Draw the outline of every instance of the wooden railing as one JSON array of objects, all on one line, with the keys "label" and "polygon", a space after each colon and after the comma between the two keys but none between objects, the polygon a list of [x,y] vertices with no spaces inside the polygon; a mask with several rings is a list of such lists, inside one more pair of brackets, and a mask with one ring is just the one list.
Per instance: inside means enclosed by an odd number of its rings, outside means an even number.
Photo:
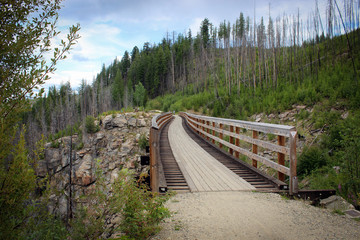
[{"label": "wooden railing", "polygon": [[[210,117],[186,113],[179,114],[184,117],[191,128],[206,140],[213,144],[217,144],[220,149],[227,147],[229,153],[239,159],[240,154],[249,157],[252,161],[252,166],[257,168],[259,162],[277,171],[279,180],[285,182],[285,175],[289,176],[289,194],[298,193],[298,186],[296,170],[297,159],[296,156],[296,142],[297,132],[295,127],[275,124],[252,122],[228,119]],[[272,152],[277,152],[277,162],[276,162],[263,155],[266,148]],[[270,141],[277,136],[277,144]],[[263,134],[261,140],[259,134]]]},{"label": "wooden railing", "polygon": [[155,115],[152,119],[152,126],[150,129],[149,143],[150,145],[150,186],[153,192],[167,192],[167,184],[166,182],[162,164],[160,160],[160,134],[164,125],[171,120],[172,116],[171,112]]}]

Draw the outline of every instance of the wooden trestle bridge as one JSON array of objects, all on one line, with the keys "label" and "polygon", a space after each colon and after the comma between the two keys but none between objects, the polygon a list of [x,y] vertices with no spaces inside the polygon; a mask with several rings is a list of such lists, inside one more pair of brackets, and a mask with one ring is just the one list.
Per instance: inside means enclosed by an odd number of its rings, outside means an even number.
[{"label": "wooden trestle bridge", "polygon": [[[150,134],[150,183],[152,191],[161,192],[172,190],[179,192],[224,191],[260,191],[267,192],[288,191],[291,195],[298,193],[298,185],[296,171],[296,144],[297,132],[295,127],[282,125],[235,120],[203,116],[187,113],[181,113],[176,116],[169,112],[157,115],[153,119]],[[268,175],[263,171],[265,168]]]}]

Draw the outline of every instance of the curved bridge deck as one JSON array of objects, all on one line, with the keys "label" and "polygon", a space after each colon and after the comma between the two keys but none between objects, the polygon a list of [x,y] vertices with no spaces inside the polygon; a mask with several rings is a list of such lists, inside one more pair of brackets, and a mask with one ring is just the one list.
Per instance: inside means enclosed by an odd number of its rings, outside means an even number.
[{"label": "curved bridge deck", "polygon": [[177,162],[189,186],[191,191],[195,192],[200,191],[228,191],[251,190],[255,190],[255,187],[254,187],[222,164],[210,154],[207,152],[192,139],[186,132],[182,124],[182,119],[177,115],[169,128],[169,140],[172,151]]},{"label": "curved bridge deck", "polygon": [[271,191],[276,191],[278,188],[270,181],[254,170],[225,153],[204,140],[192,131],[181,117],[176,116],[174,120],[165,126],[161,134],[160,151],[160,156],[169,190],[174,190],[180,192],[189,191],[193,192],[208,191],[250,191],[254,190]]}]

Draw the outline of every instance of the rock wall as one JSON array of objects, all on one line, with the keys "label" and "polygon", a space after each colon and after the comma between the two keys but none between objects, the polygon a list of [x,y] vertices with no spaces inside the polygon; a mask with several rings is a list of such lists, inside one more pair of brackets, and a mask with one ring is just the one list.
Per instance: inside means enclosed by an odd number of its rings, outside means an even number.
[{"label": "rock wall", "polygon": [[45,160],[38,162],[37,171],[38,176],[42,177],[49,176],[50,185],[59,192],[51,196],[51,202],[50,210],[57,212],[62,216],[66,216],[67,212],[70,174],[69,161],[70,163],[70,146],[72,140],[72,186],[72,197],[75,204],[78,201],[81,195],[86,194],[93,188],[93,184],[96,180],[95,172],[97,167],[101,168],[107,185],[113,183],[122,168],[134,169],[138,173],[147,172],[149,167],[140,165],[140,156],[145,154],[145,150],[139,148],[139,139],[143,134],[148,140],[149,131],[154,113],[137,112],[135,113],[115,114],[102,117],[95,123],[101,127],[99,131],[93,134],[84,133],[82,137],[76,135],[63,137],[45,145]]}]

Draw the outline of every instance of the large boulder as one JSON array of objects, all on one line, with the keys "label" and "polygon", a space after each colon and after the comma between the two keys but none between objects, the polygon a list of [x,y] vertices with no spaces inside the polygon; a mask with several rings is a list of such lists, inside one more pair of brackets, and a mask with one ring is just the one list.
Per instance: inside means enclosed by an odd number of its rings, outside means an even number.
[{"label": "large boulder", "polygon": [[135,127],[137,126],[137,122],[136,118],[131,117],[127,122],[128,124],[128,126]]},{"label": "large boulder", "polygon": [[122,128],[126,126],[127,122],[127,121],[124,115],[118,114],[117,114],[115,118],[112,120],[113,126],[113,127],[117,127]]},{"label": "large boulder", "polygon": [[112,118],[113,120],[112,115],[109,115],[105,117],[102,121],[103,125],[105,129],[112,129],[113,127]]},{"label": "large boulder", "polygon": [[351,209],[355,209],[353,205],[347,202],[346,200],[339,196],[335,195],[334,195],[324,199],[323,199],[320,201],[320,205],[325,208],[333,210],[337,210],[344,211]]},{"label": "large boulder", "polygon": [[145,119],[138,119],[137,122],[137,126],[140,127],[145,127],[146,126],[146,122]]}]

